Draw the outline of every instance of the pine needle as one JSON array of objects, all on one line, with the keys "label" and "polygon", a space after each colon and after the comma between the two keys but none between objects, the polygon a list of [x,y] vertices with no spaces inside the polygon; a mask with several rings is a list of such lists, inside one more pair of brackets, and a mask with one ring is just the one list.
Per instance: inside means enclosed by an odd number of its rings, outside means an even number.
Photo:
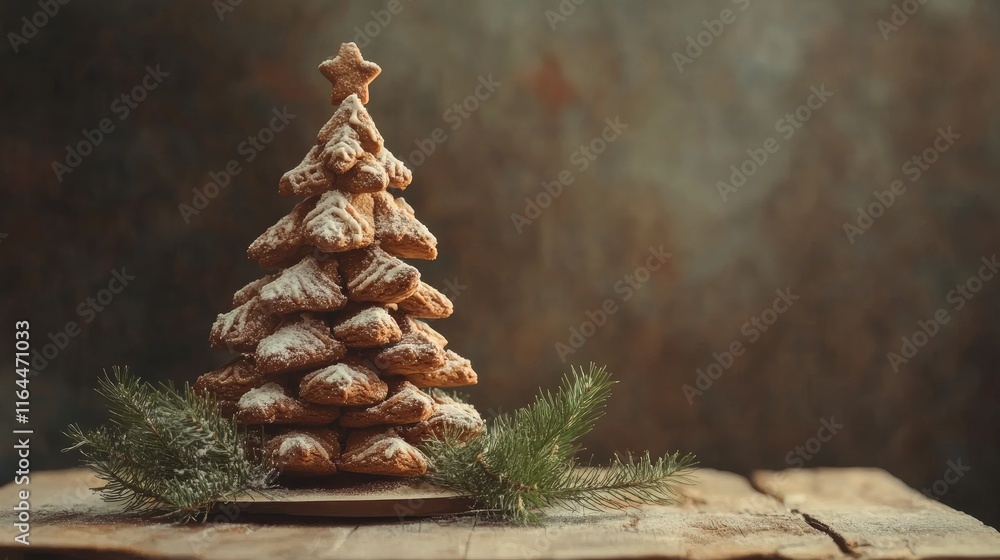
[{"label": "pine needle", "polygon": [[431,463],[429,478],[432,482],[473,496],[481,507],[502,517],[522,523],[538,522],[542,509],[553,506],[572,507],[575,503],[588,508],[620,508],[646,503],[671,504],[675,496],[673,484],[690,482],[696,463],[692,455],[672,454],[653,460],[648,453],[638,456],[615,457],[606,467],[594,468],[578,463],[576,457],[582,448],[578,440],[591,431],[604,412],[604,406],[614,384],[605,368],[591,364],[587,373],[574,367],[556,392],[543,391],[531,406],[497,418],[487,432],[466,443],[460,441],[460,433],[446,433],[442,438],[429,441],[422,446]]},{"label": "pine needle", "polygon": [[197,393],[186,384],[181,391],[167,383],[155,387],[116,367],[111,378],[106,371],[97,392],[106,399],[110,416],[110,424],[87,432],[72,424],[65,434],[75,443],[64,451],[79,450],[84,458],[83,463],[107,484],[97,489],[104,501],[121,503],[125,511],[156,514],[178,521],[187,521],[206,516],[215,504],[246,491],[267,488],[275,472],[263,458],[251,455],[247,435],[234,421],[221,415],[217,401],[209,395]]}]

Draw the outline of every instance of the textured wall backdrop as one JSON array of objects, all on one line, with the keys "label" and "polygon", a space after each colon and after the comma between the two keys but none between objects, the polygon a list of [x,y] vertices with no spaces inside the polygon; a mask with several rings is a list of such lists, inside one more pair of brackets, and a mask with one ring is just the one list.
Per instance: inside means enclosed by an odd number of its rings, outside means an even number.
[{"label": "textured wall backdrop", "polygon": [[[260,273],[245,257],[245,247],[293,204],[275,193],[279,176],[298,163],[329,114],[328,85],[315,68],[344,41],[356,40],[384,72],[372,85],[369,108],[390,149],[411,163],[416,179],[404,196],[440,240],[438,261],[419,264],[425,279],[455,297],[456,314],[436,325],[479,370],[481,384],[469,392],[481,411],[525,404],[540,386],[552,386],[571,364],[606,363],[621,382],[605,420],[587,442],[597,457],[628,449],[693,450],[707,466],[729,469],[876,465],[996,526],[998,483],[1000,280],[986,263],[998,252],[1000,201],[1000,4],[983,1],[818,2],[814,1],[613,2],[244,2],[220,14],[221,2],[72,2],[32,31],[36,2],[4,2],[0,228],[3,338],[11,341],[14,318],[30,318],[37,344],[57,340],[32,382],[35,468],[72,465],[60,432],[69,422],[97,423],[104,412],[91,390],[102,367],[126,363],[144,378],[190,380],[228,358],[207,348],[208,327],[235,290]],[[231,182],[186,221],[179,209],[232,159],[241,165]],[[285,107],[295,117],[264,146],[240,145]],[[103,293],[116,274],[133,277],[119,294]],[[828,442],[813,441],[825,423],[842,425]],[[2,473],[12,473],[13,455],[4,447]],[[138,85],[142,100],[121,100]],[[79,161],[66,153],[84,141]]]}]

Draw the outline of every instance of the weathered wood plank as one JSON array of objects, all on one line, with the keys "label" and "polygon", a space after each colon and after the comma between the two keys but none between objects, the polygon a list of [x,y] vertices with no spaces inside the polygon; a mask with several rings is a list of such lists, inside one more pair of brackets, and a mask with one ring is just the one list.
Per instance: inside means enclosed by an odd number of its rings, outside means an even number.
[{"label": "weathered wood plank", "polygon": [[[746,478],[706,469],[699,473],[699,485],[684,488],[685,503],[679,506],[645,508],[614,512],[556,511],[543,527],[516,527],[476,522],[472,516],[408,521],[370,521],[257,518],[231,503],[212,516],[221,521],[202,525],[180,526],[123,516],[87,489],[98,482],[84,470],[38,473],[33,479],[32,549],[110,551],[164,558],[297,558],[302,557],[376,559],[381,558],[535,558],[652,556],[686,558],[719,558],[754,554],[790,557],[838,558],[839,551],[826,535],[809,527],[800,516],[786,512],[777,501],[753,491]],[[417,514],[428,502],[416,498],[406,503]],[[12,541],[10,519],[3,516],[5,544]],[[12,499],[14,488],[9,486],[0,491],[4,499]]]},{"label": "weathered wood plank", "polygon": [[[787,558],[848,558],[828,534],[808,524],[799,510],[842,532],[863,554],[905,557],[961,556],[976,550],[987,556],[1000,549],[995,532],[965,515],[926,500],[881,471],[851,472],[793,473],[774,482],[769,489],[783,501],[756,491],[743,476],[705,469],[698,472],[698,485],[683,488],[681,505],[637,508],[612,512],[552,511],[543,526],[520,527],[477,521],[471,515],[413,520],[373,520],[254,516],[231,504],[214,515],[221,521],[182,526],[125,516],[87,489],[98,482],[83,469],[32,474],[32,547],[13,546],[14,529],[11,509],[0,510],[2,552],[70,551],[100,556],[121,553],[150,558],[193,558],[245,560],[249,558],[329,558],[370,560],[388,558],[494,559],[499,558],[613,558],[640,557],[711,559],[756,556]],[[10,485],[0,489],[0,498],[11,504],[17,488]],[[975,549],[956,539],[968,535],[978,538]],[[406,504],[418,514],[425,504],[416,498]],[[759,473],[754,479],[765,487],[767,473]],[[904,552],[899,543],[911,545]]]},{"label": "weathered wood plank", "polygon": [[680,488],[685,501],[677,506],[651,506],[614,512],[551,512],[544,526],[524,528],[482,525],[473,533],[469,549],[469,558],[616,558],[649,557],[707,559],[761,556],[788,558],[842,558],[842,553],[828,536],[810,527],[801,516],[789,512],[775,500],[754,490],[745,478],[731,473],[702,468],[698,473],[697,485]]},{"label": "weathered wood plank", "polygon": [[963,557],[1000,558],[1000,533],[970,516],[927,498],[884,471],[870,468],[820,469],[757,472],[750,477],[756,488],[783,501],[788,508],[801,512],[817,524],[821,524],[850,551],[862,558],[904,558]]}]

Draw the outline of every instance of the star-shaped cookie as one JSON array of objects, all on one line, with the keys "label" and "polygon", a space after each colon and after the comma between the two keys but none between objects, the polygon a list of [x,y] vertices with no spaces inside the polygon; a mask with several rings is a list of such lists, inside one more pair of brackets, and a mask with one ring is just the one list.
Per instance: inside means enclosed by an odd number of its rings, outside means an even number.
[{"label": "star-shaped cookie", "polygon": [[332,83],[331,102],[334,106],[339,106],[343,100],[352,94],[357,94],[362,104],[366,104],[369,99],[368,85],[380,74],[381,68],[376,64],[364,60],[358,47],[354,42],[342,44],[336,56],[323,62],[319,66],[319,71]]}]

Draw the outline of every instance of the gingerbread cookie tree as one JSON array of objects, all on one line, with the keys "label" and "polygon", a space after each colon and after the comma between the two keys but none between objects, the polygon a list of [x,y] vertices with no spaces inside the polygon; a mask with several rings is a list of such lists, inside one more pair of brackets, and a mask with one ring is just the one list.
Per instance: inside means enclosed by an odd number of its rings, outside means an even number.
[{"label": "gingerbread cookie tree", "polygon": [[212,392],[239,423],[265,426],[266,448],[284,474],[329,475],[341,471],[414,477],[426,473],[427,461],[414,445],[451,427],[472,436],[481,431],[484,423],[475,409],[430,388],[472,385],[478,381],[469,361],[444,347],[448,342],[423,320],[449,317],[453,305],[445,295],[422,281],[418,270],[401,259],[435,259],[436,239],[415,217],[412,207],[386,190],[407,188],[412,178],[410,170],[389,151],[364,105],[368,102],[368,85],[382,70],[364,59],[355,43],[345,43],[334,58],[323,62],[318,69],[332,84],[333,117],[319,130],[316,143],[298,166],[280,178],[279,195],[303,198],[295,207],[249,246],[248,256],[273,272],[235,292],[232,311],[218,316],[210,335],[211,346],[241,352],[237,359],[198,378],[195,388]]}]

